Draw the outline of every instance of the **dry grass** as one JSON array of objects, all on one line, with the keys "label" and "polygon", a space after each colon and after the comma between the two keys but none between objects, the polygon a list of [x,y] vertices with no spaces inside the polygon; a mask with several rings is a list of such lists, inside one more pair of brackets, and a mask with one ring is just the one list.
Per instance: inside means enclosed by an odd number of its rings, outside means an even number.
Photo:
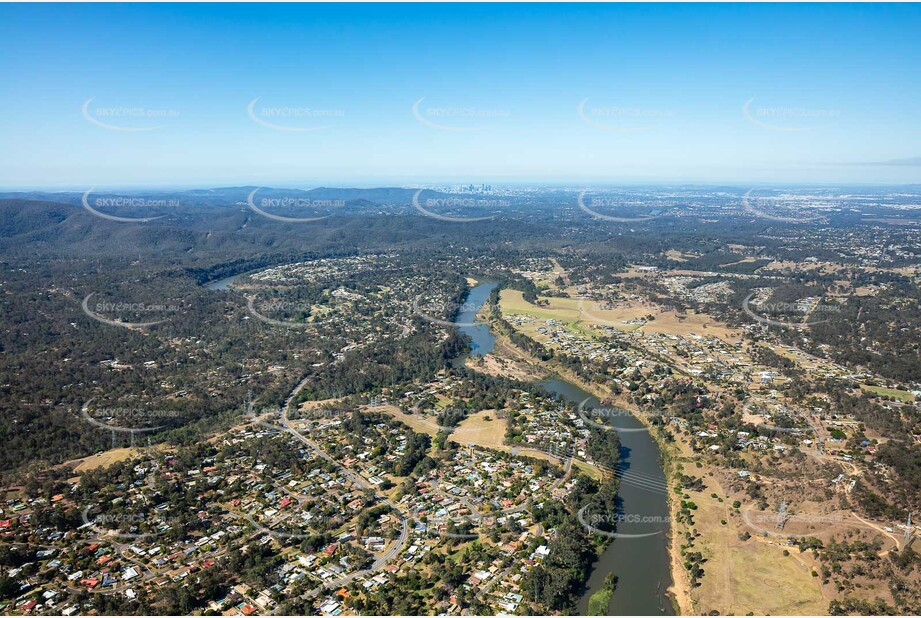
[{"label": "dry grass", "polygon": [[603,473],[597,467],[586,462],[573,459],[573,467],[576,468],[590,478],[597,480],[601,480],[603,477]]},{"label": "dry grass", "polygon": [[[507,425],[507,420],[497,418],[495,410],[486,410],[470,416],[454,429],[449,439],[463,446],[478,446],[538,459],[542,459],[560,465],[560,459],[536,449],[522,447],[513,447],[503,443]],[[389,415],[408,426],[414,431],[434,437],[438,432],[437,420],[433,416],[425,417],[415,414],[405,415],[395,406],[368,407],[368,411],[381,412]],[[581,469],[594,478],[599,478],[600,472],[590,465],[573,462]],[[486,421],[485,416],[489,416],[492,420]]]},{"label": "dry grass", "polygon": [[540,377],[535,375],[536,372],[525,364],[511,360],[505,357],[493,354],[489,354],[484,356],[467,358],[465,366],[469,369],[488,375],[515,379],[525,381],[540,379]]},{"label": "dry grass", "polygon": [[[743,615],[750,612],[760,615],[821,615],[827,613],[829,599],[823,593],[819,580],[810,574],[814,565],[809,555],[787,547],[784,539],[777,537],[763,537],[746,525],[741,516],[732,516],[730,507],[735,497],[729,496],[714,476],[708,474],[717,470],[708,466],[698,468],[684,464],[689,474],[704,479],[706,487],[702,492],[686,491],[698,508],[694,513],[694,527],[701,533],[691,551],[700,551],[707,560],[703,566],[705,573],[698,587],[691,591],[695,613],[705,615],[716,609],[721,615]],[[678,443],[676,447],[683,459],[693,456],[685,443]],[[739,534],[747,531],[753,536],[746,541],[740,540]],[[672,533],[683,536],[684,524]],[[723,503],[712,497],[713,492],[722,498]],[[783,556],[784,549],[790,549],[790,555]]]},{"label": "dry grass", "polygon": [[687,336],[692,335],[710,335],[728,342],[739,343],[743,337],[740,330],[731,328],[713,319],[706,315],[690,312],[680,315],[673,311],[667,311],[658,315],[655,321],[649,323],[641,329],[645,332]]},{"label": "dry grass", "polygon": [[303,402],[298,408],[299,410],[306,411],[311,411],[319,409],[325,406],[331,406],[342,400],[342,398],[333,398],[329,399]]},{"label": "dry grass", "polygon": [[722,264],[721,263],[720,268],[725,268],[736,265],[742,264],[753,263],[757,261],[757,259],[753,257],[746,257],[742,259],[734,262]]},{"label": "dry grass", "polygon": [[397,406],[391,405],[385,405],[365,408],[370,412],[377,412],[387,414],[408,426],[414,431],[418,433],[423,433],[433,437],[438,433],[437,420],[435,416],[426,416],[419,414],[404,414]]},{"label": "dry grass", "polygon": [[135,448],[116,448],[91,456],[67,463],[71,465],[76,464],[74,468],[74,472],[81,473],[109,466],[115,463],[126,460],[140,452]]},{"label": "dry grass", "polygon": [[504,335],[496,334],[494,350],[489,354],[479,357],[469,357],[465,364],[467,368],[490,375],[528,381],[539,381],[547,376],[547,372],[538,367],[529,356],[516,347]]},{"label": "dry grass", "polygon": [[463,445],[475,445],[494,449],[504,447],[504,439],[507,426],[507,420],[497,418],[495,410],[485,410],[469,416],[460,423],[451,435],[451,440]]},{"label": "dry grass", "polygon": [[665,254],[670,260],[679,261],[683,262],[688,260],[682,252],[672,249],[668,250]]},{"label": "dry grass", "polygon": [[828,605],[816,578],[811,575],[812,566],[792,553],[788,556],[783,556],[783,548],[779,545],[752,541],[745,544],[740,543],[729,548],[729,559],[731,563],[731,605],[724,611],[739,614],[750,612],[772,615],[821,615],[827,613]]},{"label": "dry grass", "polygon": [[[680,314],[672,310],[664,311],[656,305],[636,302],[624,303],[608,309],[601,308],[598,302],[571,298],[541,298],[547,306],[538,306],[525,301],[521,292],[516,290],[502,290],[500,297],[500,307],[504,315],[514,314],[531,316],[540,320],[555,319],[564,323],[566,327],[587,335],[593,335],[592,327],[609,326],[626,331],[641,330],[645,333],[665,334],[686,336],[693,335],[710,335],[732,343],[739,343],[743,337],[741,331],[729,327],[703,314],[688,312]],[[536,328],[547,325],[531,323],[521,328],[529,336],[541,338]],[[630,323],[648,316],[656,318],[641,325]]]}]

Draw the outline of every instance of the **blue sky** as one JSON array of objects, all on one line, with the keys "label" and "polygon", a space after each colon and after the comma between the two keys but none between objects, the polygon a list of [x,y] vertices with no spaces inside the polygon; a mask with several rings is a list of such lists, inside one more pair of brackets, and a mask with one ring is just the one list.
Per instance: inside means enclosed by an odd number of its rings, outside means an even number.
[{"label": "blue sky", "polygon": [[67,188],[133,186],[289,185],[413,185],[444,182],[532,183],[703,182],[921,182],[921,8],[917,5],[479,5],[4,5],[0,6],[0,58],[5,86],[0,97],[0,186],[10,188]]}]

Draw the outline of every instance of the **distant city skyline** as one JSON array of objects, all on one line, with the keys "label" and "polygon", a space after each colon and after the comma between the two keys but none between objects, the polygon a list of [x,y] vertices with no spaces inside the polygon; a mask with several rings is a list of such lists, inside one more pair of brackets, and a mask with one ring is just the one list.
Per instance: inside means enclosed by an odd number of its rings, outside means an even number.
[{"label": "distant city skyline", "polygon": [[709,5],[109,5],[0,5],[7,89],[0,101],[0,132],[6,146],[0,153],[0,189],[76,190],[97,187],[335,186],[692,183],[908,184],[921,182],[921,47],[918,43],[921,9],[916,5]]}]

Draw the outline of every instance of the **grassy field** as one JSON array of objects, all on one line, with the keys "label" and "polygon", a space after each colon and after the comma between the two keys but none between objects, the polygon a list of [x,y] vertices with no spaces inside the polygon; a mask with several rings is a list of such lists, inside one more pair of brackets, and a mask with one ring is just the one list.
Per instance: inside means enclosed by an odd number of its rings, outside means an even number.
[{"label": "grassy field", "polygon": [[670,259],[675,261],[684,262],[689,260],[682,252],[672,249],[667,251],[666,251],[665,255]]},{"label": "grassy field", "polygon": [[[706,479],[707,486],[702,492],[688,491],[690,498],[699,508],[694,512],[695,526],[701,534],[695,545],[695,550],[702,552],[707,561],[703,566],[705,573],[698,588],[692,590],[695,613],[706,614],[716,609],[721,615],[743,615],[750,611],[762,615],[821,615],[827,612],[828,600],[824,597],[817,578],[811,576],[813,566],[807,554],[800,554],[794,549],[785,557],[782,552],[787,548],[781,539],[760,537],[743,522],[741,517],[729,515],[731,500],[714,478],[709,476],[706,468],[694,471],[694,475]],[[740,539],[739,534],[746,531],[754,535],[746,541]],[[723,498],[723,503],[711,496],[714,492]]]},{"label": "grassy field", "polygon": [[[683,335],[711,335],[727,341],[738,342],[741,337],[740,331],[728,327],[703,314],[689,312],[682,314],[672,311],[664,311],[656,305],[641,303],[631,303],[609,309],[601,309],[597,301],[568,298],[549,297],[540,299],[547,302],[546,306],[539,306],[527,302],[520,291],[503,289],[500,294],[500,307],[503,315],[515,314],[529,316],[542,320],[553,319],[561,321],[570,331],[589,336],[594,336],[593,326],[609,326],[625,331],[641,330],[648,333]],[[547,324],[529,324],[521,329],[533,337],[537,328]],[[653,315],[653,319],[640,326],[630,322]]]},{"label": "grassy field", "polygon": [[408,426],[415,432],[426,434],[433,437],[438,433],[437,420],[435,416],[424,416],[420,414],[404,414],[398,407],[391,405],[369,407],[368,411],[388,414],[400,422]]},{"label": "grassy field", "polygon": [[297,409],[304,411],[311,411],[319,409],[325,406],[333,406],[343,399],[341,398],[331,398],[322,400],[306,401],[299,405]]},{"label": "grassy field", "polygon": [[740,545],[730,548],[732,600],[731,612],[740,614],[752,611],[765,614],[810,615],[820,615],[827,612],[829,602],[823,597],[817,578],[812,577],[810,565],[798,561],[795,555],[784,556],[781,546],[758,542],[748,545]]},{"label": "grassy field", "polygon": [[734,262],[719,265],[721,269],[736,265],[742,264],[753,263],[759,261],[753,257],[746,257],[742,259]]},{"label": "grassy field", "polygon": [[586,335],[594,335],[589,325],[601,325],[610,326],[623,330],[635,330],[638,326],[624,323],[655,312],[655,308],[647,306],[609,310],[599,309],[595,301],[572,298],[546,297],[540,299],[547,302],[547,306],[539,306],[527,302],[520,291],[503,289],[500,294],[500,307],[503,315],[514,314],[531,316],[543,320],[554,319],[564,323],[568,328]]},{"label": "grassy field", "polygon": [[[497,419],[495,410],[488,410],[472,415],[463,421],[452,433],[450,439],[463,446],[473,445],[513,453],[513,447],[503,444],[507,423],[506,419]],[[413,431],[434,437],[439,432],[436,417],[413,414],[405,414],[395,406],[389,405],[368,408],[369,411],[385,413],[410,427]],[[545,460],[559,465],[559,459],[541,451],[525,447],[514,447],[514,454]],[[592,478],[600,478],[600,471],[589,465],[582,462],[574,462],[574,466],[583,471]],[[488,415],[492,420],[486,421]]]},{"label": "grassy field", "polygon": [[74,472],[81,473],[108,466],[127,459],[138,452],[138,449],[128,448],[116,448],[91,456],[70,463],[77,463]]},{"label": "grassy field", "polygon": [[504,448],[504,438],[507,426],[507,420],[497,418],[495,410],[485,410],[469,416],[461,422],[451,435],[451,439],[459,444],[466,445],[476,445],[491,448]]},{"label": "grassy field", "polygon": [[493,353],[482,356],[468,358],[465,364],[466,368],[489,375],[526,381],[538,381],[543,378],[543,374],[536,368],[516,359],[512,358],[510,354],[505,354],[503,350],[498,349],[502,344],[497,338],[496,349]]},{"label": "grassy field", "polygon": [[890,397],[902,401],[912,401],[916,398],[911,393],[903,390],[867,385],[861,385],[861,389],[865,391],[879,396]]},{"label": "grassy field", "polygon": [[603,476],[602,472],[596,467],[585,462],[573,459],[573,467],[576,468],[582,472],[587,476],[595,480],[601,480]]}]

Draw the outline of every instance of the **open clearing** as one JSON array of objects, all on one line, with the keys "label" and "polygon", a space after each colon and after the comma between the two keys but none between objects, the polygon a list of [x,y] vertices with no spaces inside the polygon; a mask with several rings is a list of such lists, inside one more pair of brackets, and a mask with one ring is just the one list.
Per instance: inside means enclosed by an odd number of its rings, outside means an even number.
[{"label": "open clearing", "polygon": [[[703,479],[706,486],[702,491],[684,490],[698,507],[694,512],[694,526],[700,533],[691,551],[700,551],[706,559],[703,567],[705,572],[699,586],[690,590],[694,614],[707,614],[714,610],[723,615],[744,615],[749,611],[762,615],[821,615],[827,613],[829,599],[824,596],[818,580],[811,575],[814,562],[808,553],[800,554],[798,549],[786,546],[786,539],[760,536],[757,531],[747,526],[741,516],[732,515],[730,506],[735,498],[728,495],[715,476],[709,474],[717,471],[709,466],[696,467],[694,454],[685,443],[678,441],[673,446],[677,462],[682,463],[687,473]],[[686,524],[677,524],[672,532],[675,543],[672,548],[675,569],[682,569],[683,559],[675,554],[683,539]],[[738,534],[748,531],[752,536],[743,542]],[[790,552],[788,556],[782,555],[785,548]],[[711,496],[714,492],[723,502]],[[742,510],[747,509],[744,499]]]},{"label": "open clearing", "polygon": [[[762,536],[746,525],[742,517],[731,515],[731,503],[737,498],[727,494],[715,475],[718,470],[710,466],[696,467],[697,457],[684,441],[672,443],[674,462],[684,467],[685,472],[704,480],[705,486],[702,491],[686,490],[673,497],[679,500],[684,493],[698,507],[694,512],[694,527],[700,534],[691,550],[701,552],[706,560],[703,565],[705,573],[698,587],[687,590],[682,558],[678,553],[687,527],[686,523],[674,524],[671,550],[674,569],[680,573],[676,586],[683,599],[688,600],[688,593],[694,608],[686,607],[687,601],[681,606],[691,614],[706,615],[715,610],[724,616],[731,615],[742,616],[749,612],[761,615],[821,615],[827,613],[829,597],[824,595],[817,578],[811,575],[815,563],[809,553],[800,554],[798,549],[786,546],[786,539]],[[748,531],[752,536],[746,541],[740,540],[739,534]],[[784,548],[791,553],[783,556]],[[724,501],[712,497],[714,493]],[[743,512],[747,506],[743,498]]]},{"label": "open clearing", "polygon": [[465,364],[466,368],[489,375],[515,379],[523,381],[540,380],[542,377],[539,372],[524,363],[510,359],[504,355],[491,354],[468,358]]},{"label": "open clearing", "polygon": [[377,412],[387,414],[410,427],[414,431],[418,433],[423,433],[433,437],[438,433],[437,417],[433,416],[426,416],[419,414],[404,414],[397,406],[391,405],[369,407],[365,409],[370,412]]},{"label": "open clearing", "polygon": [[665,255],[670,259],[676,261],[684,262],[689,261],[685,254],[677,250],[671,249],[667,251],[666,250]]},{"label": "open clearing", "polygon": [[507,337],[499,333],[495,333],[495,344],[492,352],[482,356],[468,357],[465,364],[466,368],[490,375],[527,381],[538,381],[546,377],[547,373],[535,364],[530,357],[509,341]]},{"label": "open clearing", "polygon": [[74,460],[67,463],[70,465],[77,464],[74,468],[74,472],[81,473],[108,466],[118,462],[123,461],[138,453],[138,449],[125,447],[113,449],[91,456],[78,460]]},{"label": "open clearing", "polygon": [[[449,439],[463,446],[472,445],[493,449],[526,457],[545,460],[555,464],[561,464],[560,459],[542,451],[526,447],[513,447],[503,443],[507,425],[507,420],[497,418],[495,410],[486,410],[473,415],[463,421],[451,434]],[[416,414],[404,414],[397,406],[388,405],[366,408],[371,412],[379,412],[387,414],[407,425],[414,431],[434,437],[438,432],[437,418],[430,416],[424,416]],[[592,466],[575,460],[573,464],[592,478],[600,478],[600,472]],[[491,417],[492,421],[486,421],[485,416]]]},{"label": "open clearing", "polygon": [[[705,573],[700,586],[692,592],[697,611],[707,613],[715,609],[724,615],[743,615],[750,611],[763,614],[820,615],[827,612],[827,601],[823,595],[817,579],[811,576],[812,564],[807,554],[800,555],[796,548],[787,548],[784,539],[763,540],[754,535],[746,541],[740,540],[738,535],[744,531],[755,532],[748,529],[739,517],[730,517],[727,498],[722,504],[709,495],[713,492],[726,496],[711,478],[705,477],[709,488],[704,492],[688,492],[699,508],[695,512],[695,524],[702,534],[696,545],[708,560],[704,565]],[[790,549],[790,555],[783,556],[784,549]]]},{"label": "open clearing", "polygon": [[331,398],[322,400],[308,401],[303,402],[298,408],[299,410],[306,411],[312,411],[328,406],[332,406],[342,400],[342,398]]},{"label": "open clearing", "polygon": [[[526,315],[543,320],[554,319],[583,334],[592,335],[592,326],[609,326],[625,331],[640,330],[645,333],[680,335],[711,335],[726,341],[735,343],[741,341],[741,332],[720,323],[706,315],[689,312],[679,314],[673,310],[664,311],[654,304],[636,303],[624,303],[609,309],[601,308],[598,301],[556,297],[538,298],[547,304],[539,306],[527,302],[520,291],[503,289],[500,294],[500,307],[503,315]],[[654,319],[642,324],[636,322],[652,315]],[[535,329],[542,325],[530,325]]]},{"label": "open clearing", "polygon": [[504,449],[504,438],[507,426],[507,420],[497,418],[495,410],[485,410],[472,415],[462,421],[451,435],[451,440],[463,445],[476,445],[496,449]]},{"label": "open clearing", "polygon": [[903,390],[867,385],[861,385],[861,389],[879,396],[890,397],[902,401],[913,401],[915,397],[911,393]]},{"label": "open clearing", "polygon": [[767,614],[816,615],[827,613],[828,606],[817,583],[818,579],[811,576],[811,567],[798,561],[794,553],[784,557],[781,546],[758,542],[742,544],[730,547],[732,604],[726,611],[740,614],[757,611]]}]

